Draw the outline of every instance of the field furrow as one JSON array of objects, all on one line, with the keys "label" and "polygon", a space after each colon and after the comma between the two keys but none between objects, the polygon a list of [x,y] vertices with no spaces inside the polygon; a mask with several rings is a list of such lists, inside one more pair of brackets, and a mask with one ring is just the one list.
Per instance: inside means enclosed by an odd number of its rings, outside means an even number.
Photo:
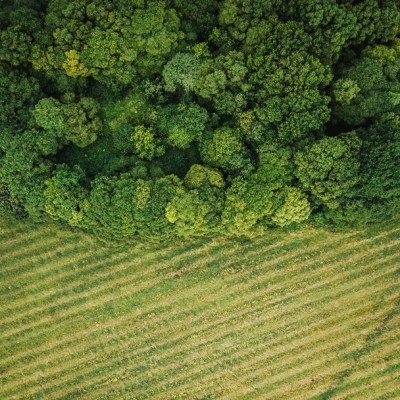
[{"label": "field furrow", "polygon": [[184,243],[142,244],[107,247],[85,235],[60,230],[56,227],[19,223],[12,227],[0,226],[0,398],[6,400],[35,399],[150,399],[154,400],[185,399],[209,400],[262,399],[358,400],[395,399],[400,383],[399,349],[400,331],[400,227],[396,221],[385,226],[350,232],[333,232],[311,229],[289,233],[278,232],[253,240],[202,239]]}]

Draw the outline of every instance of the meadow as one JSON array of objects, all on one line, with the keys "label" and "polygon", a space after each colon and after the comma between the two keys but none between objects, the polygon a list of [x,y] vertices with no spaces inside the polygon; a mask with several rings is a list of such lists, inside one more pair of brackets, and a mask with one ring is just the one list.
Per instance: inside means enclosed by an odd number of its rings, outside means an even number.
[{"label": "meadow", "polygon": [[108,248],[89,236],[46,226],[0,220],[0,399],[184,399],[221,400],[246,399],[379,400],[400,398],[400,220],[366,229],[340,232],[311,228],[290,232],[275,232],[255,240],[202,238],[182,243],[136,244]]}]

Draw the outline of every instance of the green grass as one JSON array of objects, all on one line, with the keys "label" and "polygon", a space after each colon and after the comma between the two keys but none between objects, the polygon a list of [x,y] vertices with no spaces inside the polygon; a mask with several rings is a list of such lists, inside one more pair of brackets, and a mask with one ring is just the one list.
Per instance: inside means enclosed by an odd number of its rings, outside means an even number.
[{"label": "green grass", "polygon": [[140,245],[108,248],[86,235],[59,230],[55,227],[0,221],[0,399],[330,399],[396,399],[400,385],[400,290],[400,225],[398,220],[388,224],[358,231],[337,233],[314,229],[283,233],[276,232],[253,241],[245,240],[202,239],[179,244]]}]

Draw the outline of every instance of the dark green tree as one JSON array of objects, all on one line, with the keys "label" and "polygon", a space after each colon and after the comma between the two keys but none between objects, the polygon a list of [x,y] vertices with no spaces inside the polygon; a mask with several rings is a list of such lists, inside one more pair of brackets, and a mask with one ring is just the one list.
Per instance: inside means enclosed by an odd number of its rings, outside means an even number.
[{"label": "dark green tree", "polygon": [[250,71],[250,82],[252,86],[252,92],[257,103],[256,111],[261,121],[277,131],[278,138],[287,143],[292,143],[297,140],[306,137],[319,130],[329,118],[328,97],[322,93],[321,89],[327,85],[332,78],[330,68],[325,66],[315,57],[311,54],[312,38],[303,29],[300,23],[289,22],[277,25],[274,33],[269,36],[263,45],[258,46],[257,50],[249,56],[248,63]]},{"label": "dark green tree", "polygon": [[166,138],[167,144],[182,149],[186,149],[193,141],[200,140],[208,122],[208,114],[206,110],[195,103],[181,103],[177,105],[169,105],[162,110],[158,127],[162,133]]},{"label": "dark green tree", "polygon": [[252,168],[248,150],[245,148],[242,137],[239,131],[228,127],[222,127],[213,132],[209,132],[205,134],[200,143],[200,151],[202,159],[205,163],[211,166],[221,168],[228,172],[233,173],[246,172]]},{"label": "dark green tree", "polygon": [[45,205],[45,210],[52,218],[66,222],[72,226],[82,226],[84,218],[83,209],[84,203],[87,197],[87,191],[82,184],[85,179],[84,173],[80,167],[76,166],[72,169],[63,163],[57,166],[52,177],[45,182],[44,196],[46,200]]},{"label": "dark green tree", "polygon": [[102,125],[101,121],[98,115],[100,109],[98,104],[94,99],[83,97],[77,102],[71,102],[64,104],[53,98],[45,98],[39,101],[34,110],[33,113],[37,125],[41,127],[47,131],[49,136],[53,136],[63,138],[68,141],[79,147],[85,147],[94,142],[97,138],[97,134],[101,131]]},{"label": "dark green tree", "polygon": [[296,173],[304,189],[308,191],[313,197],[317,203],[319,202],[329,208],[336,208],[339,206],[341,199],[345,197],[353,186],[357,184],[360,178],[359,173],[360,165],[359,154],[361,146],[361,141],[357,136],[355,132],[353,132],[337,137],[326,137],[316,142],[302,152],[298,152],[295,157]]},{"label": "dark green tree", "polygon": [[357,126],[377,118],[381,115],[388,112],[400,112],[400,41],[396,40],[391,46],[378,45],[364,49],[359,59],[355,60],[353,64],[348,67],[344,68],[339,79],[333,84],[333,93],[335,101],[334,108],[334,112],[338,119],[342,120],[349,124]]}]

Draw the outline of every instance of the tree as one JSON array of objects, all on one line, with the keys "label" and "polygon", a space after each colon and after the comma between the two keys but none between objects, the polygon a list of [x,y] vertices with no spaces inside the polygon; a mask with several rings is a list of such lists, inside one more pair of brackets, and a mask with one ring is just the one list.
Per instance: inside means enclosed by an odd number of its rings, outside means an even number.
[{"label": "tree", "polygon": [[39,82],[37,79],[22,72],[7,68],[0,63],[0,98],[3,99],[0,103],[0,127],[4,127],[25,128],[27,125],[30,118],[29,108],[38,101],[42,95]]},{"label": "tree", "polygon": [[221,2],[218,18],[220,27],[217,29],[226,30],[228,35],[224,40],[230,44],[230,49],[238,47],[238,43],[243,44],[248,53],[251,53],[272,31],[277,21],[276,7],[274,7],[274,1],[268,0],[225,0]]},{"label": "tree", "polygon": [[185,41],[193,43],[208,39],[209,34],[217,24],[217,18],[219,3],[213,0],[193,0],[190,2],[183,0],[173,0],[173,6],[179,15],[181,22],[181,26],[185,36]]},{"label": "tree", "polygon": [[83,212],[85,217],[84,224],[85,227],[100,237],[109,240],[118,240],[129,237],[133,237],[137,232],[137,224],[135,220],[135,201],[135,181],[127,174],[116,177],[97,177],[92,184],[92,188],[87,200],[83,205]]},{"label": "tree", "polygon": [[343,0],[347,9],[356,16],[359,27],[357,35],[352,41],[354,43],[359,44],[367,42],[371,43],[384,42],[388,42],[393,39],[398,35],[400,27],[400,10],[397,2],[392,0],[381,1],[375,0],[367,0],[360,2],[353,2],[350,0]]},{"label": "tree", "polygon": [[360,166],[359,153],[361,146],[361,142],[354,131],[339,137],[326,137],[311,145],[309,148],[297,153],[295,157],[296,173],[304,189],[310,193],[318,201],[330,208],[338,208],[340,201],[359,180],[359,170]]},{"label": "tree", "polygon": [[299,223],[304,221],[308,219],[311,213],[311,207],[306,195],[302,193],[300,189],[295,187],[288,187],[286,190],[284,201],[282,205],[275,213],[272,217],[272,221],[279,226],[285,226],[294,223]]},{"label": "tree", "polygon": [[316,223],[339,225],[365,223],[395,216],[400,210],[399,148],[400,82],[400,8],[398,0],[191,0],[4,0],[0,12],[0,210],[39,220],[53,218],[112,240],[135,238],[150,240],[217,234],[254,236],[270,229],[310,220]]},{"label": "tree", "polygon": [[52,177],[45,182],[44,196],[46,200],[45,206],[45,210],[52,218],[61,220],[66,222],[72,226],[80,226],[84,218],[82,208],[87,196],[87,192],[81,183],[85,178],[84,173],[80,167],[76,166],[71,168],[64,164],[59,164]]},{"label": "tree", "polygon": [[167,56],[171,54],[177,47],[179,41],[183,36],[180,30],[180,20],[174,8],[167,8],[166,1],[156,1],[136,2],[122,1],[110,2],[103,0],[95,0],[89,3],[84,0],[65,1],[51,0],[48,6],[46,18],[46,27],[49,35],[52,39],[50,43],[34,48],[35,60],[48,60],[44,64],[37,61],[34,64],[35,68],[51,71],[63,69],[68,75],[75,78],[79,76],[91,76],[112,88],[124,87],[132,82],[136,75],[149,76],[160,72]]},{"label": "tree", "polygon": [[272,190],[282,190],[287,186],[291,186],[295,179],[293,160],[293,152],[290,148],[282,147],[279,143],[270,141],[270,143],[259,146],[258,153],[258,167],[255,174],[258,180],[267,186]]},{"label": "tree", "polygon": [[138,232],[139,236],[148,240],[161,240],[170,238],[174,236],[176,232],[176,229],[173,223],[168,220],[166,214],[166,208],[168,204],[179,192],[182,187],[182,183],[180,179],[173,175],[169,175],[159,178],[154,178],[150,180],[150,186],[151,190],[149,200],[145,207],[137,213]]},{"label": "tree", "polygon": [[80,59],[80,56],[76,50],[69,50],[64,53],[66,58],[62,65],[67,75],[73,78],[78,78],[79,76],[86,77],[90,75],[90,71]]},{"label": "tree", "polygon": [[94,99],[86,97],[82,97],[78,103],[67,104],[64,109],[65,115],[67,119],[68,128],[66,132],[66,139],[70,141],[78,147],[85,147],[94,142],[97,138],[98,133],[101,131],[102,125],[101,121],[98,115],[100,109],[98,104]]},{"label": "tree", "polygon": [[208,120],[208,114],[206,110],[195,103],[181,103],[178,105],[169,105],[162,110],[158,127],[162,133],[167,138],[166,140],[169,145],[182,149],[188,148],[191,143],[196,140],[200,140],[203,133],[205,131]]},{"label": "tree", "polygon": [[155,132],[151,128],[147,128],[141,125],[135,127],[133,132],[131,136],[131,140],[134,146],[134,152],[141,158],[149,160],[152,160],[153,158],[161,156],[165,151],[162,145],[160,140],[156,138]]},{"label": "tree", "polygon": [[257,114],[263,123],[268,125],[277,130],[278,137],[287,143],[292,143],[301,138],[309,136],[313,132],[318,131],[329,118],[328,98],[320,90],[329,83],[332,77],[329,68],[325,66],[311,54],[311,48],[312,38],[304,31],[299,23],[288,22],[278,24],[273,34],[261,45],[257,49],[254,54],[248,57],[248,65],[250,72],[250,83],[252,87],[252,92],[258,104],[256,108]]},{"label": "tree", "polygon": [[36,144],[36,138],[39,132],[32,129],[18,132],[18,134],[10,135],[1,135],[0,138],[0,157],[0,181],[7,191],[10,198],[17,203],[23,205],[23,210],[35,221],[43,220],[44,214],[44,204],[45,200],[43,195],[44,181],[49,176],[52,165],[43,158]]},{"label": "tree", "polygon": [[102,127],[101,121],[98,115],[100,109],[98,104],[94,99],[83,97],[76,103],[70,103],[64,104],[53,98],[44,98],[37,103],[33,112],[37,125],[43,128],[51,135],[59,138],[63,138],[79,147],[85,147],[92,143],[97,139],[97,135],[100,131]]},{"label": "tree", "polygon": [[239,131],[226,127],[222,127],[211,133],[207,133],[200,142],[200,153],[203,161],[210,166],[221,168],[232,173],[244,172],[249,169],[251,169],[251,165],[248,153],[244,145]]},{"label": "tree", "polygon": [[362,145],[360,153],[361,166],[360,171],[359,193],[370,202],[377,200],[396,199],[400,198],[400,119],[398,115],[394,114],[387,114],[369,128],[361,132]]},{"label": "tree", "polygon": [[209,186],[218,188],[222,189],[225,185],[224,179],[222,174],[219,170],[198,164],[193,164],[190,168],[184,178],[184,185],[189,189],[198,189],[205,186]]},{"label": "tree", "polygon": [[398,115],[392,113],[384,115],[367,129],[362,129],[358,133],[361,140],[359,181],[348,193],[338,208],[325,211],[323,222],[341,226],[362,226],[366,224],[390,219],[396,216],[400,211],[400,120]]},{"label": "tree", "polygon": [[400,81],[399,77],[400,69],[400,41],[395,41],[393,45],[389,46],[378,45],[364,49],[359,59],[355,60],[353,64],[343,69],[341,76],[334,84],[333,89],[334,97],[336,101],[334,105],[334,112],[337,118],[344,121],[349,124],[359,126],[369,120],[375,119],[384,113],[393,112],[398,112],[400,109]]},{"label": "tree", "polygon": [[181,189],[168,203],[166,207],[166,217],[169,222],[174,224],[176,235],[180,237],[197,236],[203,236],[211,233],[213,228],[217,227],[220,220],[217,213],[217,209],[215,201],[213,201],[213,197],[206,197],[201,195],[202,193],[196,189],[188,191],[183,189]]},{"label": "tree", "polygon": [[199,60],[192,53],[177,53],[164,67],[162,74],[165,82],[165,89],[170,92],[175,92],[178,88],[182,89],[185,95],[188,95],[195,87],[199,72],[200,66]]},{"label": "tree", "polygon": [[0,60],[5,61],[14,66],[18,66],[28,61],[31,49],[32,43],[32,38],[22,30],[21,26],[15,25],[7,28],[0,33]]},{"label": "tree", "polygon": [[185,188],[180,188],[175,195],[167,205],[166,210],[166,216],[169,222],[174,224],[177,236],[201,236],[221,231],[221,217],[224,201],[224,194],[223,189],[225,185],[222,174],[217,170],[200,165],[194,164],[187,173],[183,181]]},{"label": "tree", "polygon": [[280,3],[279,8],[284,20],[292,20],[302,22],[306,32],[313,37],[313,43],[312,52],[322,61],[327,64],[331,64],[337,61],[343,48],[347,47],[356,36],[360,27],[353,9],[345,6],[334,0],[316,0],[312,1],[302,0],[288,0]]},{"label": "tree", "polygon": [[226,199],[224,209],[222,215],[222,223],[224,228],[224,232],[229,235],[253,237],[261,234],[265,232],[267,225],[271,225],[271,217],[276,213],[276,206],[282,202],[282,192],[274,190],[265,182],[259,174],[255,173],[245,180],[241,177],[236,177],[226,191]]}]

